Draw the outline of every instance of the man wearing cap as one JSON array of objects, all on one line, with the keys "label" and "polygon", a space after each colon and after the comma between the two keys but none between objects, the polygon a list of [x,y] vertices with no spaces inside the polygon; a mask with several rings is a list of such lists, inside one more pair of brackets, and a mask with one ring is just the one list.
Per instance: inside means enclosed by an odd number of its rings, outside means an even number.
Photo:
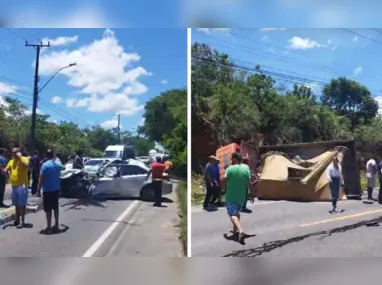
[{"label": "man wearing cap", "polygon": [[[43,233],[48,234],[59,231],[59,204],[60,182],[60,176],[61,170],[65,169],[65,168],[60,161],[56,156],[53,150],[48,150],[46,154],[47,161],[43,163],[40,174],[37,191],[37,196],[41,198],[41,189],[43,189],[43,202],[44,210],[46,214],[47,226]],[[53,211],[55,220],[55,224],[52,229],[52,211]]]},{"label": "man wearing cap", "polygon": [[[23,157],[21,153],[19,148],[12,149],[12,154],[13,158],[9,161],[7,167],[1,171],[5,174],[10,174],[11,178],[12,192],[12,202],[15,207],[16,216],[15,225],[19,228],[25,227],[25,219],[26,209],[28,198],[28,187],[27,189],[28,181],[29,158]],[[19,222],[21,218],[21,223]]]},{"label": "man wearing cap", "polygon": [[206,186],[206,192],[205,199],[203,205],[203,209],[208,211],[211,210],[215,210],[215,206],[211,204],[218,199],[217,195],[216,190],[219,185],[218,186],[216,171],[216,163],[217,165],[219,161],[216,156],[211,155],[210,157],[209,155],[209,162],[206,164],[204,172],[204,178]]}]

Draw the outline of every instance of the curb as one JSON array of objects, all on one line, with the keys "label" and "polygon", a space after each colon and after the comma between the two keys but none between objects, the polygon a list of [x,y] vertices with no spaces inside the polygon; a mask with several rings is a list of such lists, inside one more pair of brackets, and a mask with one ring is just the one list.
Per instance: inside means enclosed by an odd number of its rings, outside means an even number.
[{"label": "curb", "polygon": [[[1,213],[2,219],[2,223],[5,224],[6,224],[16,219],[15,210],[13,206],[12,206],[11,210],[8,211],[5,214],[3,210],[3,213]],[[27,215],[31,213],[36,213],[44,208],[42,202],[38,202],[40,203],[36,203],[36,205],[27,205],[26,214]]]}]

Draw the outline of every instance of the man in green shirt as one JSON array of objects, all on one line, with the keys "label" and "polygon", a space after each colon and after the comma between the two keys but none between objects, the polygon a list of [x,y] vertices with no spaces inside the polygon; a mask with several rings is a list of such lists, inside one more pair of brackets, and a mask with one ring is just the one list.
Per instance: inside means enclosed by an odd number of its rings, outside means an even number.
[{"label": "man in green shirt", "polygon": [[[232,156],[233,165],[231,165],[227,168],[225,176],[227,182],[225,198],[226,202],[227,211],[233,225],[233,233],[238,235],[238,241],[243,244],[245,235],[240,224],[240,211],[245,203],[247,198],[247,189],[253,189],[250,187],[251,173],[248,167],[242,165],[242,157],[240,153],[234,153]],[[254,200],[252,194],[251,196],[251,204]]]}]

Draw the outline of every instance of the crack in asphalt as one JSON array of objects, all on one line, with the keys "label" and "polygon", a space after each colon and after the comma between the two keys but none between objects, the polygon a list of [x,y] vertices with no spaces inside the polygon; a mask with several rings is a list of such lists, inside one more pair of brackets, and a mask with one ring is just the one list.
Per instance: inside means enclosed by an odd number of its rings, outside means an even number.
[{"label": "crack in asphalt", "polygon": [[319,231],[299,236],[298,236],[283,240],[278,240],[265,243],[261,246],[256,248],[234,251],[230,253],[222,256],[225,257],[254,257],[261,256],[262,254],[270,252],[278,248],[280,248],[292,243],[296,243],[311,237],[325,235],[322,239],[328,237],[334,234],[341,233],[356,229],[365,226],[378,226],[382,221],[382,216],[371,220],[366,220],[349,225],[344,226],[335,228],[330,230]]}]

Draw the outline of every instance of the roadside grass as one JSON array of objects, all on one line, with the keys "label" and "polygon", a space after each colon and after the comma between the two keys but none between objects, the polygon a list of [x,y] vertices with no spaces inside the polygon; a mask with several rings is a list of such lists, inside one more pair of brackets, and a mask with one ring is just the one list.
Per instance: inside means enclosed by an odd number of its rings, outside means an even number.
[{"label": "roadside grass", "polygon": [[188,234],[187,226],[188,228],[187,219],[188,216],[187,211],[187,201],[188,197],[187,192],[187,183],[184,181],[179,184],[177,191],[180,207],[180,222],[179,226],[180,230],[180,239],[182,244],[183,250],[184,255],[187,256],[187,232]]},{"label": "roadside grass", "polygon": [[205,189],[203,175],[198,175],[194,174],[192,175],[191,184],[191,191],[192,191],[191,195],[192,205],[197,205],[202,204],[205,196]]}]

